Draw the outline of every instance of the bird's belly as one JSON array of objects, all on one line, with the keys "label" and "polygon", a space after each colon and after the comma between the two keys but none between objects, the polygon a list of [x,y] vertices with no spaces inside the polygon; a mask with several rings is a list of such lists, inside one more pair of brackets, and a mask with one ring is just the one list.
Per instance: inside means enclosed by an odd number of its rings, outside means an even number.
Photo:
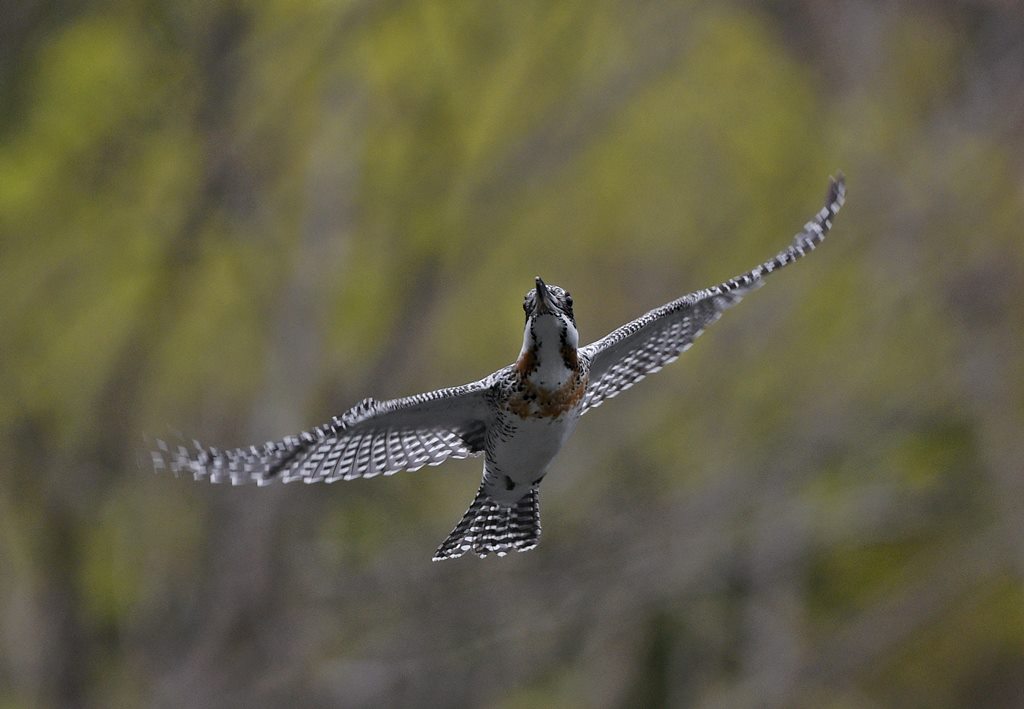
[{"label": "bird's belly", "polygon": [[488,452],[485,475],[485,482],[490,496],[498,502],[512,503],[520,499],[545,473],[549,464],[575,429],[579,416],[574,410],[556,418],[517,419],[513,433],[496,441]]}]

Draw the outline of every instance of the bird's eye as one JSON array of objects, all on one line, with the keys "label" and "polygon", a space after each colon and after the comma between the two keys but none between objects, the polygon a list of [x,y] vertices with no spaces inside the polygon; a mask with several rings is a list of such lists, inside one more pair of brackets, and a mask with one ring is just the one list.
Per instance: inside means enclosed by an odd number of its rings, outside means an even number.
[{"label": "bird's eye", "polygon": [[571,308],[573,307],[573,300],[571,294],[567,293],[566,291],[565,297],[565,301],[568,307]]}]

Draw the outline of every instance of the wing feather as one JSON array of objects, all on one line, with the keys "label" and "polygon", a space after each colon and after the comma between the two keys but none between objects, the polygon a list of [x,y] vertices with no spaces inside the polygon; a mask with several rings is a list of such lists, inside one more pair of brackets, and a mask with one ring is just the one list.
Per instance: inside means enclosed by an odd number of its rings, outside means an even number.
[{"label": "wing feather", "polygon": [[745,294],[763,285],[764,276],[795,261],[816,248],[824,239],[845,199],[844,177],[840,174],[831,181],[825,205],[783,251],[744,274],[712,287],[691,293],[653,310],[613,331],[603,338],[580,349],[580,354],[590,362],[589,385],[583,404],[584,412],[621,393],[646,376],[659,370],[689,348],[706,327],[718,319],[725,310],[740,301]]},{"label": "wing feather", "polygon": [[194,440],[191,447],[158,440],[151,454],[153,468],[217,482],[230,479],[233,484],[254,482],[265,485],[277,478],[286,483],[301,479],[309,483],[385,475],[440,463],[449,458],[463,458],[481,454],[480,432],[488,423],[494,375],[466,385],[386,401],[367,399],[322,426],[258,446],[234,449],[207,447]]}]

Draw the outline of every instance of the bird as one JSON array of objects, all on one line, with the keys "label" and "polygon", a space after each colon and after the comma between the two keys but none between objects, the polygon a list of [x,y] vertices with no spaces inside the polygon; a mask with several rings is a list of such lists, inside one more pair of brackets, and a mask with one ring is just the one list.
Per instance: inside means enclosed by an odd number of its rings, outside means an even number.
[{"label": "bird", "polygon": [[385,401],[366,398],[321,426],[260,445],[230,449],[156,441],[151,453],[153,469],[218,482],[269,484],[274,481],[317,483],[387,475],[437,465],[447,460],[484,456],[481,484],[466,513],[432,556],[434,561],[453,559],[471,551],[481,557],[527,551],[537,547],[541,532],[538,491],[550,465],[585,414],[677,359],[711,323],[762,283],[766,276],[812,252],[825,238],[845,200],[845,179],[839,172],[829,183],[825,204],[782,251],[742,275],[683,296],[647,312],[588,345],[580,346],[571,293],[538,277],[523,299],[525,322],[522,348],[515,361],[476,382]]}]

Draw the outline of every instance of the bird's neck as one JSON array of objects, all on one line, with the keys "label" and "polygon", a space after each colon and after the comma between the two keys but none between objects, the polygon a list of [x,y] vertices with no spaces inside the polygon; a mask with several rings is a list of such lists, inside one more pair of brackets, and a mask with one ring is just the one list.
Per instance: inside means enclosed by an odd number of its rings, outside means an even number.
[{"label": "bird's neck", "polygon": [[528,324],[524,333],[524,342],[516,366],[520,375],[539,389],[546,390],[557,390],[574,379],[579,371],[579,361],[577,349],[578,340],[575,329],[569,324],[559,319],[543,318]]}]

